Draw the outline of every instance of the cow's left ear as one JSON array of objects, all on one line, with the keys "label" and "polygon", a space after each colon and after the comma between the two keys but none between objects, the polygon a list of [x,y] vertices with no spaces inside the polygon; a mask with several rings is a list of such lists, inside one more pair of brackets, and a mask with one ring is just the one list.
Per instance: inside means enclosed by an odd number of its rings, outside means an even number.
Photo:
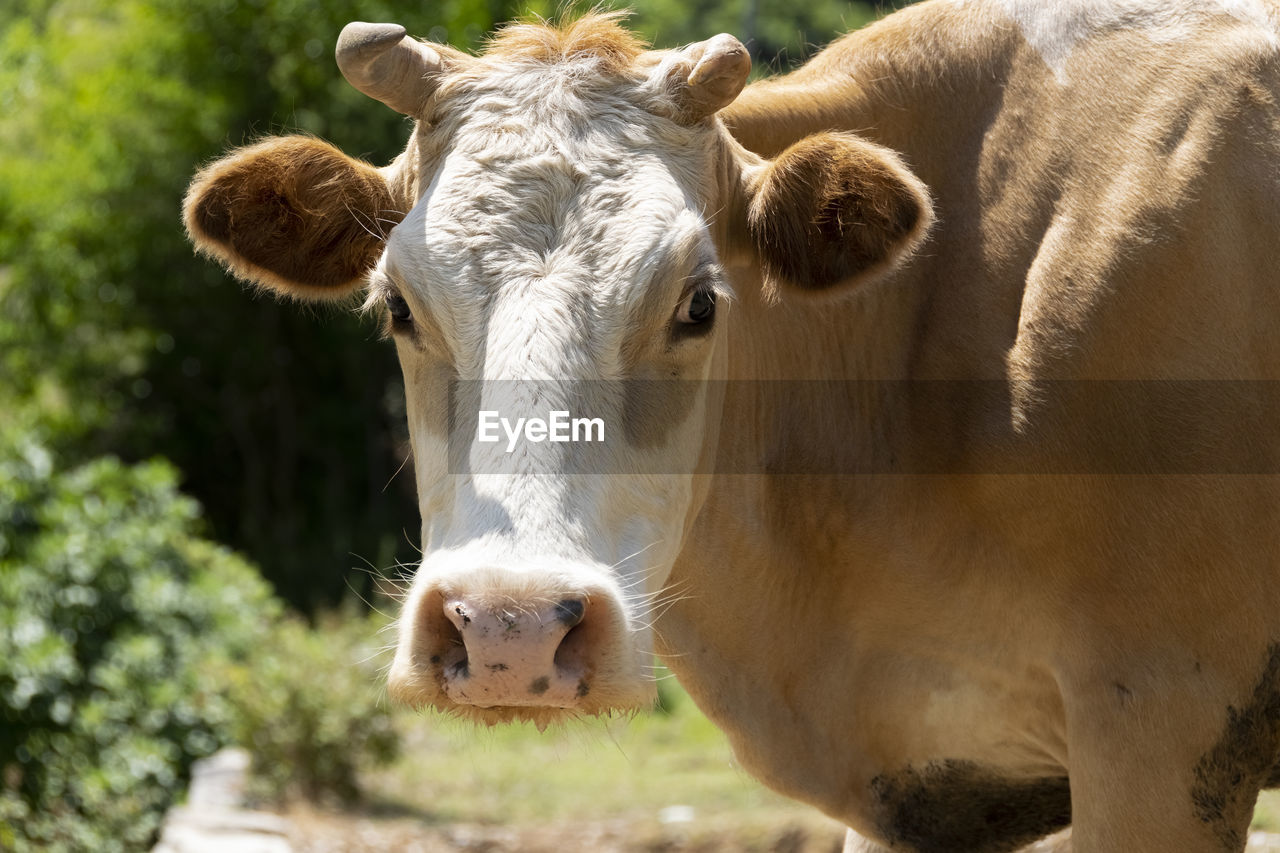
[{"label": "cow's left ear", "polygon": [[788,147],[759,174],[748,189],[750,197],[746,223],[769,281],[805,292],[839,291],[865,282],[895,268],[918,248],[933,221],[932,205],[926,187],[893,152],[849,134],[823,133],[808,137]]}]

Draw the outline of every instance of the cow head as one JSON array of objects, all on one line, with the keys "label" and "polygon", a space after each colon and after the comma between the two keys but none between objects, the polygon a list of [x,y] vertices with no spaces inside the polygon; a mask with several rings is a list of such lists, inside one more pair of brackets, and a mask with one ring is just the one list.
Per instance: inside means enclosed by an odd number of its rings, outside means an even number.
[{"label": "cow head", "polygon": [[[913,249],[931,218],[925,190],[893,154],[850,136],[830,133],[801,141],[767,162],[738,147],[715,116],[745,85],[750,63],[743,45],[727,34],[677,51],[647,51],[609,16],[596,14],[561,28],[527,25],[508,28],[480,58],[411,40],[395,25],[351,24],[338,43],[338,62],[350,83],[417,121],[408,148],[392,165],[378,170],[312,138],[275,138],[233,153],[196,176],[185,204],[186,225],[197,247],[243,278],[294,299],[328,299],[366,287],[368,305],[382,312],[403,369],[421,514],[424,556],[403,609],[389,689],[402,700],[470,713],[486,721],[634,708],[650,699],[654,607],[708,486],[720,426],[715,380],[727,377],[725,337],[734,263],[759,264],[772,288],[816,291],[847,287],[890,268]],[[532,443],[533,433],[480,443],[481,411],[494,423],[562,411],[603,423],[604,444]]]}]

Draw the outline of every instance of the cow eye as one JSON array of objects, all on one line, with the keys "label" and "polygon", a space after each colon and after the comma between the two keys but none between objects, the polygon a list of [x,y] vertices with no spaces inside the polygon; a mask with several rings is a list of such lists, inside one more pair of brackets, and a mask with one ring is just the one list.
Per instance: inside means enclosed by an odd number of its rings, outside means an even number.
[{"label": "cow eye", "polygon": [[411,319],[411,311],[405,299],[397,293],[388,293],[384,298],[385,303],[390,314],[394,321],[400,323],[408,323]]},{"label": "cow eye", "polygon": [[697,325],[707,323],[714,317],[716,301],[715,291],[706,287],[700,287],[693,290],[680,306],[676,314],[677,322],[687,325]]}]

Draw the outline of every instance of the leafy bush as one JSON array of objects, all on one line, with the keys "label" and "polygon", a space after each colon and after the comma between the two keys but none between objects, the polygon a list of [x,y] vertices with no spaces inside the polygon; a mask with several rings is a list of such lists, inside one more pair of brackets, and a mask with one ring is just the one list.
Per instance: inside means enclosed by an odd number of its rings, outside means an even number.
[{"label": "leafy bush", "polygon": [[257,572],[240,557],[197,536],[199,507],[176,490],[174,471],[160,461],[130,467],[107,457],[61,473],[47,450],[28,433],[0,425],[0,850],[136,850],[148,847],[168,806],[184,791],[190,763],[228,742],[240,742],[257,752],[267,779],[283,790],[289,782],[310,795],[356,793],[356,769],[365,758],[390,758],[398,745],[385,711],[377,708],[374,680],[335,653],[335,636],[350,650],[357,630],[366,641],[373,633],[364,619],[326,634],[313,633],[297,619],[287,619]]},{"label": "leafy bush", "polygon": [[225,660],[216,678],[229,687],[236,714],[232,730],[233,739],[254,754],[258,794],[273,798],[297,794],[317,801],[335,797],[346,803],[359,796],[358,772],[364,765],[388,762],[398,755],[400,742],[386,706],[385,695],[373,663],[376,652],[366,647],[376,639],[382,620],[377,618],[329,617],[312,630],[298,620],[288,619],[273,629],[269,650],[249,662]]},{"label": "leafy bush", "polygon": [[182,789],[190,763],[222,744],[235,716],[223,690],[208,674],[217,660],[247,660],[281,610],[254,569],[227,550],[195,536],[198,505],[177,493],[173,469],[160,461],[129,467],[109,457],[66,472],[56,472],[51,455],[30,436],[10,429],[0,433],[0,767],[3,772],[0,849],[103,850],[145,848],[170,802]]}]

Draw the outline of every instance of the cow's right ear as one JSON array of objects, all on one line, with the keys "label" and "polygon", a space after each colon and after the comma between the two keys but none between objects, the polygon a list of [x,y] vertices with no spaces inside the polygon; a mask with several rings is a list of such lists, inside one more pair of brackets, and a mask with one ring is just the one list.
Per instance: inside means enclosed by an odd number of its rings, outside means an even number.
[{"label": "cow's right ear", "polygon": [[363,283],[383,251],[384,235],[403,215],[386,180],[375,167],[350,157],[330,145],[307,136],[276,137],[237,150],[196,174],[184,201],[184,222],[196,249],[219,260],[238,278],[267,287],[279,294],[307,301],[341,298]]},{"label": "cow's right ear", "polygon": [[748,192],[747,226],[769,282],[804,292],[843,291],[894,269],[920,245],[934,218],[927,189],[893,152],[847,133],[820,133],[795,142],[756,175]]}]

